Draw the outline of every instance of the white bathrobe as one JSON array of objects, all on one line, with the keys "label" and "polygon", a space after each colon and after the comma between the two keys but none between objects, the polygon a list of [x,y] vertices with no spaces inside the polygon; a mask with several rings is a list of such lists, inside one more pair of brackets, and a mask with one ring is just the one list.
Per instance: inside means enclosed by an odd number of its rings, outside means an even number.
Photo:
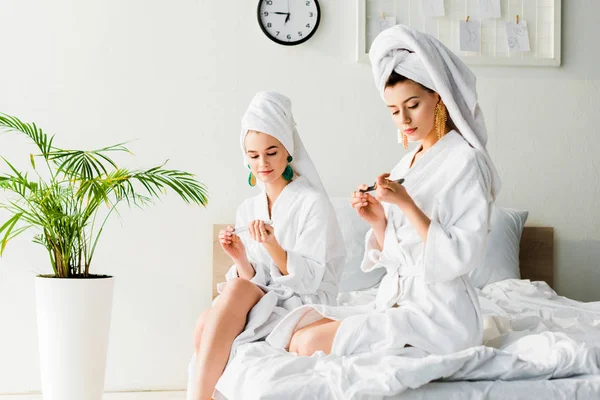
[{"label": "white bathrobe", "polygon": [[[247,231],[239,234],[245,247],[248,258],[257,273],[251,280],[266,293],[250,311],[244,331],[233,341],[230,358],[234,357],[237,349],[240,345],[264,339],[281,320],[292,310],[305,304],[321,303],[335,306],[338,292],[338,285],[345,258],[345,250],[341,232],[331,203],[325,192],[313,188],[304,177],[296,177],[283,190],[273,205],[270,219],[265,192],[244,201],[238,209],[235,226],[248,226],[250,221],[257,219],[273,221],[274,234],[281,246],[286,250],[288,275],[282,275],[270,256],[263,246],[252,239]],[[193,391],[196,358],[193,356],[188,369],[188,399]],[[238,276],[237,269],[234,264],[226,275],[227,281]],[[219,390],[222,383],[218,383],[215,389]]]},{"label": "white bathrobe", "polygon": [[343,319],[334,340],[332,354],[345,355],[381,351],[391,354],[400,354],[407,345],[438,354],[450,353],[481,344],[483,330],[476,293],[469,280],[468,273],[483,262],[492,202],[490,173],[482,153],[471,147],[458,132],[452,130],[431,148],[409,169],[416,150],[406,155],[391,172],[391,179],[405,178],[404,186],[417,205],[431,220],[426,243],[421,238],[409,220],[397,206],[384,203],[387,219],[383,250],[379,252],[372,230],[367,234],[365,255],[361,268],[367,272],[375,268],[385,268],[387,272],[380,285],[376,301],[366,306],[356,307],[303,306],[291,313],[278,325],[266,340],[277,348],[286,348],[294,331],[325,316],[336,320]]},{"label": "white bathrobe", "polygon": [[[251,239],[248,231],[241,233],[240,237],[244,244],[248,258],[257,274],[250,280],[267,292],[274,291],[286,309],[290,309],[305,304],[317,303],[335,305],[338,292],[338,285],[342,270],[345,252],[341,234],[334,211],[328,198],[324,193],[313,188],[304,177],[297,177],[285,187],[273,205],[271,216],[269,216],[266,193],[264,191],[257,196],[247,199],[238,209],[235,226],[247,226],[253,219],[272,220],[276,239],[287,252],[287,263],[288,275],[282,275],[263,245]],[[234,264],[226,275],[227,281],[238,276],[237,269]]]}]

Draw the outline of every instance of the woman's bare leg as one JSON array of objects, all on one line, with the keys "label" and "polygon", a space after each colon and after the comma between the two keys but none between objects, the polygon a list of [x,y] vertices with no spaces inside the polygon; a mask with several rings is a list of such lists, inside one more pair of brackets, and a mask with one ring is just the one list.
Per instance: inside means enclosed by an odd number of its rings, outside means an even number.
[{"label": "woman's bare leg", "polygon": [[210,310],[210,309],[203,312],[202,312],[197,321],[196,326],[194,332],[194,351],[197,356],[199,349],[201,341],[202,334],[207,316],[209,314]]},{"label": "woman's bare leg", "polygon": [[315,322],[300,329],[293,334],[290,343],[289,351],[294,352],[301,356],[309,356],[313,354],[317,351],[322,351],[327,354],[330,354],[335,336],[342,321],[337,321],[325,318]]},{"label": "woman's bare leg", "polygon": [[196,370],[195,399],[200,400],[211,399],[215,386],[227,363],[233,341],[243,330],[248,313],[265,293],[251,282],[240,277],[227,282],[224,290],[219,299],[207,315],[205,320],[197,358]]}]

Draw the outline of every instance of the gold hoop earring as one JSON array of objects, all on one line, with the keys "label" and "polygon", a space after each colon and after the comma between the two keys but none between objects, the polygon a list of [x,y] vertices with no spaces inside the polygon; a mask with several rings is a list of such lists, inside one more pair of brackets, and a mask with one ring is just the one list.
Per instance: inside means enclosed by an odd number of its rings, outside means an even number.
[{"label": "gold hoop earring", "polygon": [[403,132],[399,129],[397,130],[398,136],[398,143],[402,143],[405,150],[408,150],[408,136],[402,133]]},{"label": "gold hoop earring", "polygon": [[441,139],[445,135],[445,131],[447,120],[447,110],[443,102],[440,97],[440,101],[436,104],[434,118],[434,123],[436,131],[437,131],[438,139]]}]

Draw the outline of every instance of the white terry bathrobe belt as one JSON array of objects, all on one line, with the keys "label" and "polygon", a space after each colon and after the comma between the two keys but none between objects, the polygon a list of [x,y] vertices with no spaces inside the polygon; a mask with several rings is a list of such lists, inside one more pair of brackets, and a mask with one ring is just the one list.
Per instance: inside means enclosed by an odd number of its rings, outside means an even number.
[{"label": "white terry bathrobe belt", "polygon": [[395,305],[401,294],[401,277],[412,277],[423,276],[423,270],[415,263],[411,253],[399,243],[392,251],[386,250],[382,252],[376,249],[369,250],[367,257],[376,265],[372,268],[385,268],[387,272],[381,281],[376,300],[376,310],[383,311]]}]

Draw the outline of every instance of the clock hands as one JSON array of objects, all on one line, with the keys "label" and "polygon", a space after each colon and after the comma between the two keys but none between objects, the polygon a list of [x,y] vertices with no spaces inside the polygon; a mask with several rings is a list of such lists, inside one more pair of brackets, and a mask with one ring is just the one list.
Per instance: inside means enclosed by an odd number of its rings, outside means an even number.
[{"label": "clock hands", "polygon": [[273,14],[284,15],[286,15],[285,21],[284,22],[284,26],[290,19],[290,15],[291,15],[289,11],[289,0],[287,0],[287,12],[273,12]]},{"label": "clock hands", "polygon": [[286,24],[290,19],[290,14],[288,11],[287,13],[281,12],[273,12],[274,14],[285,15],[286,15],[286,18],[284,24]]}]

